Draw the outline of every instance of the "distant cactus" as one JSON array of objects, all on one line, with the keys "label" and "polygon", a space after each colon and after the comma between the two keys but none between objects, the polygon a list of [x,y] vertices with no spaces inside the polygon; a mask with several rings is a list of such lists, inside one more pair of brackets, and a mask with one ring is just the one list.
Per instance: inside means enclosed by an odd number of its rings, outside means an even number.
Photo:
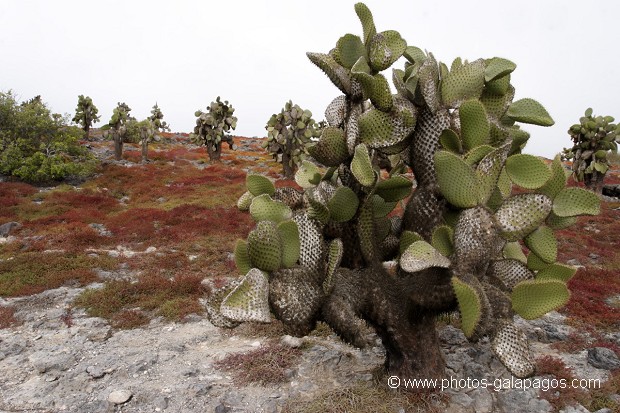
[{"label": "distant cactus", "polygon": [[128,122],[136,119],[129,115],[131,109],[127,104],[119,102],[117,106],[113,111],[113,114],[108,124],[109,128],[104,135],[111,134],[114,141],[114,148],[115,158],[117,161],[122,159],[122,155],[124,139],[127,133],[127,126]]},{"label": "distant cactus", "polygon": [[320,129],[313,119],[311,111],[305,110],[289,101],[279,114],[273,114],[267,123],[267,139],[262,146],[278,161],[282,163],[284,176],[288,179],[292,179],[298,167],[306,156],[306,146],[311,142],[311,138],[316,137],[320,134]]},{"label": "distant cactus", "polygon": [[227,143],[232,150],[234,145],[233,138],[227,132],[236,129],[237,119],[233,114],[235,110],[228,101],[221,102],[219,95],[215,102],[211,102],[207,112],[196,111],[195,115],[197,118],[194,132],[191,136],[192,141],[206,146],[210,160],[216,161],[220,160],[222,145],[223,141]]},{"label": "distant cactus", "polygon": [[169,125],[163,120],[164,115],[156,103],[151,112],[151,116],[144,120],[139,122],[140,136],[142,163],[148,162],[148,143],[161,131],[169,131],[170,129]]},{"label": "distant cactus", "polygon": [[580,182],[584,182],[587,187],[600,194],[602,191],[604,178],[609,168],[609,162],[607,156],[610,152],[617,153],[620,140],[620,125],[613,124],[614,118],[610,116],[594,116],[590,107],[585,112],[585,116],[580,118],[580,123],[571,126],[568,132],[573,142],[573,148],[565,148],[562,155],[564,159],[573,161],[572,169],[574,178]]},{"label": "distant cactus", "polygon": [[93,124],[99,121],[100,119],[98,115],[98,109],[93,103],[91,98],[83,95],[79,95],[78,102],[75,115],[71,121],[80,125],[84,131],[84,136],[87,140],[89,136],[89,131]]},{"label": "distant cactus", "polygon": [[[537,157],[519,153],[529,137],[515,122],[549,126],[554,122],[541,104],[529,98],[513,102],[514,90],[509,78],[516,65],[503,58],[481,59],[469,62],[457,58],[449,67],[416,47],[408,46],[396,31],[377,32],[370,10],[360,2],[354,6],[363,27],[363,37],[345,34],[329,54],[308,53],[309,57],[345,95],[336,98],[326,109],[327,126],[310,152],[326,169],[304,161],[294,178],[304,192],[288,187],[278,188],[265,176],[248,175],[246,193],[238,200],[238,208],[248,211],[258,223],[246,240],[238,240],[234,257],[243,279],[222,294],[215,295],[208,305],[211,321],[224,326],[246,321],[269,321],[274,314],[295,335],[310,333],[319,319],[325,321],[344,340],[358,347],[372,346],[377,335],[386,349],[386,370],[401,378],[442,378],[445,367],[434,322],[442,314],[459,309],[461,329],[472,342],[488,336],[496,356],[516,376],[525,377],[535,373],[525,333],[512,321],[515,314],[531,320],[565,304],[570,296],[566,284],[576,269],[557,263],[557,244],[552,231],[576,223],[575,215],[599,213],[599,199],[591,192],[578,188],[566,188],[566,177],[558,155],[550,167]],[[407,60],[404,70],[394,70],[393,81],[398,94],[392,95],[386,79],[380,74],[403,55]],[[382,170],[380,158],[394,160],[391,175]],[[398,173],[410,167],[418,183],[414,191],[409,176]],[[403,215],[392,212],[400,201],[407,203]],[[513,196],[513,184],[527,190]],[[523,240],[529,251],[526,258],[519,242]]]}]

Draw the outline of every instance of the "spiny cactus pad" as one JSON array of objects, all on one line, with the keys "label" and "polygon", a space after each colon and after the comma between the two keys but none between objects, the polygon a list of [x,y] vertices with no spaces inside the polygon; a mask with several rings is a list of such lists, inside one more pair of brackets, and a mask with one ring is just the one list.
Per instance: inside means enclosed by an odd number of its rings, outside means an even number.
[{"label": "spiny cactus pad", "polygon": [[522,317],[526,319],[534,319],[540,317],[550,311],[558,309],[567,303],[570,297],[570,293],[567,288],[565,283],[556,279],[538,279],[534,280],[526,280],[516,285],[513,290],[511,296],[514,311]]},{"label": "spiny cactus pad", "polygon": [[546,195],[552,199],[554,199],[558,193],[562,191],[566,187],[567,177],[566,173],[560,159],[558,154],[554,159],[551,165],[551,176],[543,186],[539,188],[538,192]]},{"label": "spiny cactus pad", "polygon": [[555,123],[547,111],[542,105],[533,99],[529,98],[525,98],[512,103],[508,109],[506,115],[510,118],[518,122],[533,124],[541,126],[551,126]]},{"label": "spiny cactus pad", "polygon": [[460,208],[469,208],[478,204],[478,181],[475,171],[460,157],[448,151],[437,151],[435,154],[435,164],[440,191],[448,201],[453,205]]},{"label": "spiny cactus pad", "polygon": [[255,229],[251,231],[247,238],[248,248],[248,253],[253,267],[255,267],[268,272],[273,271],[281,266],[282,258],[282,242],[276,224],[272,221],[259,221]]},{"label": "spiny cactus pad", "polygon": [[295,175],[295,182],[304,189],[309,188],[316,186],[320,182],[321,178],[321,172],[319,168],[311,162],[307,161],[303,161],[301,165],[297,171]]},{"label": "spiny cactus pad", "polygon": [[560,217],[568,217],[580,215],[598,215],[600,212],[600,201],[596,194],[582,188],[570,187],[572,188],[566,188],[559,192],[553,201],[553,212]]},{"label": "spiny cactus pad", "polygon": [[363,144],[359,144],[355,149],[354,157],[351,163],[351,171],[360,184],[367,187],[372,187],[376,180],[376,174],[372,166],[367,147]]},{"label": "spiny cactus pad", "polygon": [[536,275],[536,279],[556,279],[566,283],[573,277],[577,270],[575,267],[558,263],[554,263],[538,271]]},{"label": "spiny cactus pad", "polygon": [[459,109],[459,113],[461,126],[461,133],[463,142],[463,146],[466,151],[489,142],[490,126],[484,106],[478,99],[471,99],[462,103]]},{"label": "spiny cactus pad", "polygon": [[450,260],[443,255],[430,244],[424,241],[416,241],[407,248],[401,256],[400,261],[400,265],[403,270],[412,273],[423,270],[427,268],[436,267],[448,268],[450,265]]},{"label": "spiny cactus pad", "polygon": [[553,232],[550,228],[543,225],[539,227],[527,236],[524,240],[525,243],[528,248],[544,261],[548,263],[552,263],[556,261],[557,257],[557,242]]},{"label": "spiny cactus pad", "polygon": [[500,360],[508,369],[512,374],[519,378],[525,378],[535,373],[535,365],[533,364],[526,335],[510,321],[506,320],[502,320],[497,328],[495,336],[490,344],[494,352]]},{"label": "spiny cactus pad", "polygon": [[273,221],[277,223],[292,218],[292,213],[291,208],[279,201],[274,201],[267,193],[254,198],[250,205],[249,211],[254,220],[259,221]]},{"label": "spiny cactus pad", "polygon": [[524,262],[516,259],[504,259],[492,261],[487,272],[490,277],[494,277],[501,282],[506,291],[511,291],[519,282],[530,279],[534,279],[534,273],[528,269]]},{"label": "spiny cactus pad", "polygon": [[282,244],[282,266],[286,268],[294,266],[298,261],[300,254],[300,234],[296,223],[290,219],[279,223],[277,228]]},{"label": "spiny cactus pad", "polygon": [[468,284],[460,280],[456,277],[452,277],[452,285],[458,302],[461,319],[461,328],[466,336],[467,337],[472,337],[476,328],[480,321],[482,312],[482,304],[479,296],[475,289]]},{"label": "spiny cactus pad", "polygon": [[252,268],[237,287],[224,298],[220,307],[222,315],[232,320],[240,322],[261,322],[266,323],[271,321],[271,317],[268,298],[269,291],[268,276],[263,272],[256,268]]},{"label": "spiny cactus pad", "polygon": [[238,270],[241,275],[246,275],[248,271],[252,268],[251,262],[248,251],[247,243],[243,240],[239,239],[236,243],[234,251],[234,258],[236,266]]},{"label": "spiny cactus pad", "polygon": [[254,197],[250,191],[246,191],[238,200],[237,202],[237,206],[240,211],[249,211],[250,206]]},{"label": "spiny cactus pad", "polygon": [[447,257],[451,256],[453,252],[453,238],[454,234],[452,228],[446,225],[442,225],[435,228],[432,235],[431,245],[436,249],[443,255]]},{"label": "spiny cactus pad", "polygon": [[347,187],[341,186],[336,191],[329,201],[327,203],[327,207],[329,210],[331,219],[337,222],[346,222],[353,218],[353,217],[357,211],[359,204],[359,200],[354,191]]},{"label": "spiny cactus pad", "polygon": [[506,161],[506,170],[513,183],[527,189],[536,189],[541,187],[551,178],[551,171],[541,159],[535,156],[526,154],[516,154],[509,157]]},{"label": "spiny cactus pad", "polygon": [[503,257],[507,259],[514,259],[522,262],[523,263],[527,263],[527,258],[524,253],[519,243],[515,241],[516,242],[507,242],[503,249]]},{"label": "spiny cactus pad", "polygon": [[539,194],[520,194],[507,199],[497,211],[495,214],[502,236],[509,241],[516,241],[526,236],[538,227],[550,213],[552,208],[552,202],[547,196]]},{"label": "spiny cactus pad", "polygon": [[326,166],[338,166],[349,157],[344,130],[336,127],[328,127],[323,129],[321,136],[316,144],[312,145],[307,148],[309,154],[315,159]]},{"label": "spiny cactus pad", "polygon": [[275,187],[273,183],[267,178],[261,175],[248,174],[246,178],[246,185],[249,192],[254,196],[259,196],[265,194],[272,196],[275,191]]},{"label": "spiny cactus pad", "polygon": [[410,195],[411,191],[412,183],[409,179],[402,175],[394,175],[388,179],[379,182],[376,186],[375,193],[388,202],[394,202],[405,198]]},{"label": "spiny cactus pad", "polygon": [[488,61],[485,71],[485,82],[490,82],[499,78],[501,78],[511,73],[516,69],[516,65],[511,61],[507,59],[495,57]]},{"label": "spiny cactus pad", "polygon": [[441,95],[443,104],[449,107],[453,107],[459,102],[472,98],[478,98],[481,94],[484,87],[485,63],[480,59],[473,62],[464,64],[457,67],[450,71],[448,75],[442,80],[441,89]]}]

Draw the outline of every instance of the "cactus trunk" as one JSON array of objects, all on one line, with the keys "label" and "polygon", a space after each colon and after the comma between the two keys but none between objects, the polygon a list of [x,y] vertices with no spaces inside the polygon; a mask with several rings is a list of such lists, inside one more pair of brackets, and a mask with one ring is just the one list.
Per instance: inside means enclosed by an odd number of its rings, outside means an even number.
[{"label": "cactus trunk", "polygon": [[221,157],[221,147],[222,149],[221,143],[216,145],[206,144],[209,157],[210,160],[215,162],[219,162]]},{"label": "cactus trunk", "polygon": [[119,161],[122,159],[123,145],[123,139],[119,132],[113,132],[115,160]]},{"label": "cactus trunk", "polygon": [[148,137],[146,132],[145,131],[141,131],[141,145],[142,153],[141,151],[142,159],[142,163],[144,164],[148,162]]}]

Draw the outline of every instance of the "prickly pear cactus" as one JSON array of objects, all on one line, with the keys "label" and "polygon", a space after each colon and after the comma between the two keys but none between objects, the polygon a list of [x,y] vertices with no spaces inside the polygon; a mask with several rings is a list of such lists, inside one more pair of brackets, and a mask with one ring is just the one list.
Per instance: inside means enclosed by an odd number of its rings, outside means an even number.
[{"label": "prickly pear cactus", "polygon": [[78,95],[78,103],[76,108],[76,112],[73,118],[72,117],[72,122],[78,123],[83,129],[85,134],[85,138],[89,138],[89,131],[91,126],[95,123],[99,122],[100,118],[98,115],[98,109],[93,103],[91,98],[83,95]]},{"label": "prickly pear cactus", "polygon": [[157,103],[153,107],[151,111],[151,116],[147,119],[151,120],[156,131],[170,131],[170,127],[167,122],[163,121],[164,115]]},{"label": "prickly pear cactus", "polygon": [[[258,304],[256,292],[247,293],[257,309],[268,302],[272,313],[295,334],[307,334],[319,319],[327,322],[342,339],[358,347],[373,345],[377,335],[386,347],[386,370],[400,377],[441,378],[445,367],[435,329],[435,319],[446,312],[459,310],[462,330],[472,342],[488,336],[497,357],[515,375],[523,378],[535,372],[525,334],[512,322],[515,314],[531,320],[565,304],[570,296],[566,284],[576,269],[557,262],[557,244],[553,231],[573,224],[577,215],[598,214],[600,201],[593,193],[579,188],[566,188],[566,174],[558,156],[549,167],[535,156],[520,153],[530,136],[517,123],[550,126],[554,122],[540,103],[528,98],[513,101],[514,89],[509,80],[516,66],[510,60],[498,57],[469,61],[456,58],[449,67],[415,46],[408,45],[396,31],[378,32],[369,9],[360,2],[354,8],[362,23],[363,35],[345,34],[328,54],[308,53],[310,60],[322,70],[343,94],[334,99],[325,112],[328,125],[309,152],[325,168],[304,160],[294,178],[302,190],[278,188],[264,176],[248,175],[246,193],[238,200],[238,208],[249,212],[258,224],[246,240],[239,240],[234,255],[241,275],[254,281],[258,270],[266,274],[269,293]],[[407,60],[404,69],[393,69],[392,79],[397,93],[392,95],[386,77],[380,74],[402,56]],[[231,320],[239,323],[251,318],[241,315]],[[513,196],[513,185],[523,189]]]},{"label": "prickly pear cactus", "polygon": [[191,139],[198,144],[202,144],[206,146],[210,159],[214,161],[219,161],[221,155],[222,143],[226,142],[232,150],[233,148],[233,137],[227,133],[236,128],[237,118],[233,115],[235,110],[228,101],[221,101],[219,95],[215,102],[211,102],[207,112],[199,111],[194,112],[197,119],[193,134],[191,134]]},{"label": "prickly pear cactus", "polygon": [[127,133],[127,124],[131,121],[136,119],[129,115],[131,108],[125,103],[119,102],[117,106],[113,111],[113,114],[108,124],[109,128],[108,130],[114,140],[115,160],[121,160],[124,140]]},{"label": "prickly pear cactus", "polygon": [[319,136],[320,132],[319,126],[312,118],[312,113],[289,101],[279,114],[273,114],[268,121],[266,127],[267,133],[267,138],[263,145],[266,150],[271,153],[275,160],[282,163],[284,175],[287,179],[292,179],[296,170],[306,156],[306,146],[310,143],[312,138]]},{"label": "prickly pear cactus", "polygon": [[598,193],[602,192],[604,177],[610,166],[607,157],[609,153],[617,153],[620,140],[620,125],[613,124],[614,118],[610,116],[594,116],[592,109],[588,108],[580,119],[580,123],[571,126],[568,131],[573,143],[573,148],[565,148],[562,155],[563,159],[573,161],[572,170],[574,178],[580,182],[584,182],[586,186]]}]

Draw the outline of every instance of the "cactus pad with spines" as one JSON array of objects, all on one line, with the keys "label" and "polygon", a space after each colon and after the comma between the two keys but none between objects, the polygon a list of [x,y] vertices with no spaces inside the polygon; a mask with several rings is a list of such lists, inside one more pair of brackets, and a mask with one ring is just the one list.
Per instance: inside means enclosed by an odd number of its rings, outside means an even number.
[{"label": "cactus pad with spines", "polygon": [[544,225],[539,227],[527,236],[524,240],[527,247],[545,262],[552,263],[556,261],[557,255],[557,242],[552,230]]},{"label": "cactus pad with spines", "polygon": [[460,157],[450,152],[444,151],[438,151],[435,155],[435,165],[437,173],[437,178],[442,195],[454,206],[462,208],[469,208],[478,204],[478,181],[475,171]]},{"label": "cactus pad with spines", "polygon": [[551,126],[555,123],[544,107],[539,103],[533,99],[525,98],[512,103],[508,109],[506,115],[510,118],[515,121],[537,125],[542,126]]},{"label": "cactus pad with spines", "polygon": [[541,159],[532,155],[524,154],[516,154],[509,157],[506,161],[506,171],[513,183],[527,189],[537,189],[541,187],[550,179],[552,174],[550,170]]},{"label": "cactus pad with spines", "polygon": [[538,194],[519,194],[507,199],[500,207],[495,214],[502,236],[509,241],[516,241],[528,235],[541,224],[542,224],[551,211],[553,206],[551,199],[544,195]]},{"label": "cactus pad with spines", "polygon": [[510,321],[502,320],[499,325],[491,344],[493,350],[503,364],[518,378],[525,378],[531,376],[535,371],[535,367],[530,352],[526,334],[523,332]]},{"label": "cactus pad with spines", "polygon": [[430,244],[424,241],[416,241],[409,246],[402,254],[400,260],[400,266],[405,271],[413,273],[429,268],[434,267],[448,268],[450,265],[450,260],[443,255]]},{"label": "cactus pad with spines", "polygon": [[538,271],[536,275],[536,279],[556,279],[566,283],[573,277],[577,270],[575,267],[557,263],[555,263]]},{"label": "cactus pad with spines", "polygon": [[232,290],[224,299],[221,304],[221,314],[231,320],[239,322],[262,322],[267,323],[271,321],[271,317],[268,300],[269,287],[267,274],[256,268],[252,268],[237,287]]},{"label": "cactus pad with spines", "polygon": [[252,266],[268,272],[273,271],[280,268],[282,260],[282,244],[280,236],[275,223],[271,221],[259,221],[255,229],[251,231],[247,238],[248,252]]},{"label": "cactus pad with spines", "polygon": [[473,335],[482,315],[482,304],[479,296],[475,289],[466,283],[460,280],[456,277],[452,277],[452,286],[454,289],[458,304],[461,317],[461,328],[466,336],[470,337]]},{"label": "cactus pad with spines", "polygon": [[560,217],[570,217],[580,215],[598,215],[600,212],[600,201],[596,194],[581,188],[571,187],[573,188],[566,188],[559,192],[553,201],[553,212]]},{"label": "cactus pad with spines", "polygon": [[500,260],[496,260],[491,262],[487,271],[487,275],[496,279],[500,282],[504,290],[511,291],[514,287],[516,285],[522,281],[530,279],[534,279],[534,273],[528,269],[526,265],[522,261],[515,259],[502,259]]},{"label": "cactus pad with spines", "polygon": [[570,295],[565,283],[556,279],[538,279],[534,280],[526,280],[516,285],[513,289],[511,296],[514,311],[522,317],[526,319],[534,319],[540,317],[550,311],[560,308],[568,302]]}]

